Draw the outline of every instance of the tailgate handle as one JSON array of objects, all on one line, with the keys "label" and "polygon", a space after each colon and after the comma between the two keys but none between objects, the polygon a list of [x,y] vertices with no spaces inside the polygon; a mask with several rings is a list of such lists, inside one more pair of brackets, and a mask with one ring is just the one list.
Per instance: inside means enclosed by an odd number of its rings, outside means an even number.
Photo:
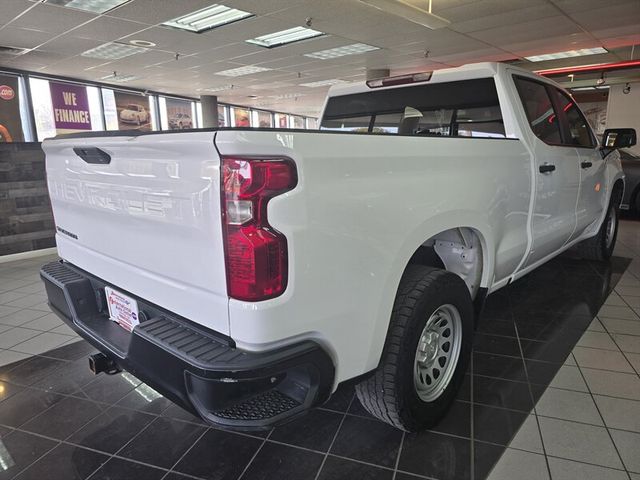
[{"label": "tailgate handle", "polygon": [[96,147],[74,147],[73,150],[77,155],[87,163],[94,164],[110,164],[111,160],[111,156],[106,152]]}]

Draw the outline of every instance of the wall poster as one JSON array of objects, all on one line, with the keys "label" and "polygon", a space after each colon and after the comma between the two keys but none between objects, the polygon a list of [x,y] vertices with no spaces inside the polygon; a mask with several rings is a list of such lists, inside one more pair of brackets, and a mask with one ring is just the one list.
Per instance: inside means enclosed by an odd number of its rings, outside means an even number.
[{"label": "wall poster", "polygon": [[234,127],[251,127],[250,118],[250,114],[248,110],[234,107],[233,109],[234,119]]},{"label": "wall poster", "polygon": [[178,99],[166,98],[165,100],[166,104],[168,124],[170,130],[178,130],[194,128],[194,123],[192,117],[191,101]]},{"label": "wall poster", "polygon": [[152,131],[151,120],[151,114],[149,108],[149,99],[147,96],[115,91],[115,100],[118,119],[118,125],[120,130],[133,130]]},{"label": "wall poster", "polygon": [[20,142],[24,141],[20,111],[18,78],[13,76],[4,75],[0,75],[0,143]]},{"label": "wall poster", "polygon": [[62,134],[88,130],[92,130],[91,119],[89,109],[89,104],[86,87],[78,85],[52,82],[49,82],[51,97],[53,117],[56,130],[56,134]]}]

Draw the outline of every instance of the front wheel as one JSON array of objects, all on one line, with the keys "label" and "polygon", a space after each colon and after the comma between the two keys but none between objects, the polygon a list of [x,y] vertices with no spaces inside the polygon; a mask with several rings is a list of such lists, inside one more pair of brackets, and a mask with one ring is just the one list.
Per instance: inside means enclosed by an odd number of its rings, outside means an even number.
[{"label": "front wheel", "polygon": [[442,418],[450,406],[463,379],[472,348],[473,322],[473,305],[467,286],[459,276],[438,268],[410,265],[404,274],[398,291],[380,364],[374,374],[356,386],[357,395],[364,408],[378,418],[405,431],[417,431],[432,426]]},{"label": "front wheel", "polygon": [[606,216],[601,226],[596,235],[582,242],[578,245],[578,249],[581,256],[586,259],[600,261],[607,260],[612,256],[615,246],[618,230],[618,210],[614,204],[614,202],[610,202]]}]

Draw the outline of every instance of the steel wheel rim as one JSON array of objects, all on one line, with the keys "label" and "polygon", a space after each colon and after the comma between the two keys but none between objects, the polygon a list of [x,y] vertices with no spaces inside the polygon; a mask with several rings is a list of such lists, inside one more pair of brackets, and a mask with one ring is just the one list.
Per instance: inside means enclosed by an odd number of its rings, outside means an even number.
[{"label": "steel wheel rim", "polygon": [[414,385],[419,398],[425,402],[431,402],[439,398],[451,381],[457,365],[460,353],[462,337],[462,322],[460,314],[457,308],[449,303],[437,308],[428,319],[419,339],[414,362]]},{"label": "steel wheel rim", "polygon": [[611,209],[610,213],[607,217],[607,221],[605,233],[605,243],[608,250],[611,246],[614,238],[616,228],[615,215],[615,210]]}]

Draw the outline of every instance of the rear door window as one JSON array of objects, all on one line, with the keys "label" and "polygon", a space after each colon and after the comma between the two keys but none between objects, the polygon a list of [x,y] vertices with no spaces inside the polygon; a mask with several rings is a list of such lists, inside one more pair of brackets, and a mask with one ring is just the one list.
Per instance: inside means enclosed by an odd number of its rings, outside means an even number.
[{"label": "rear door window", "polygon": [[542,83],[522,77],[515,76],[514,78],[517,90],[525,110],[526,115],[532,130],[537,137],[544,142],[551,145],[558,145],[562,143],[561,131],[559,121],[546,86]]}]

